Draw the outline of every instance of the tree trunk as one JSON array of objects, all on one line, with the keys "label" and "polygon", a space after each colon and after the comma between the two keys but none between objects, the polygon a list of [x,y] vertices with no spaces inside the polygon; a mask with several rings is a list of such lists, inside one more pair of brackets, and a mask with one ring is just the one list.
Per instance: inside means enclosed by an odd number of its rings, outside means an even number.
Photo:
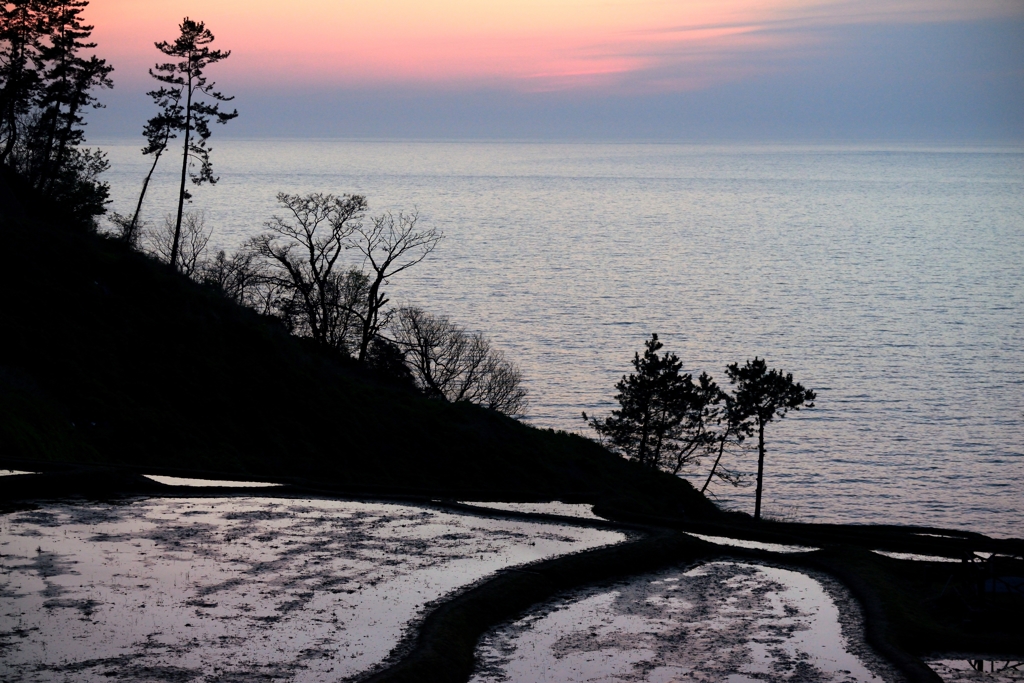
[{"label": "tree trunk", "polygon": [[383,278],[379,272],[370,288],[368,296],[368,309],[363,323],[362,336],[360,343],[358,358],[358,363],[364,363],[367,352],[369,343],[373,335],[378,313],[381,305],[378,301],[378,294]]},{"label": "tree trunk", "polygon": [[763,467],[765,450],[764,441],[764,423],[759,417],[758,421],[759,437],[758,447],[759,451],[758,469],[756,491],[755,514],[755,521],[759,521],[761,516],[762,480],[763,482]]},{"label": "tree trunk", "polygon": [[191,114],[192,80],[190,73],[187,88],[186,120],[184,130],[184,148],[180,181],[179,196],[175,229],[170,260],[171,270],[177,270],[176,266],[183,210],[189,153]]},{"label": "tree trunk", "polygon": [[135,234],[137,227],[138,219],[147,189],[163,149],[158,150],[160,151],[155,152],[154,161],[144,181],[137,204],[136,210],[132,216],[131,223],[123,238],[128,244],[132,244],[135,239]]},{"label": "tree trunk", "polygon": [[639,463],[642,465],[647,465],[647,444],[649,436],[649,420],[650,422],[649,409],[644,414],[644,418],[641,427],[641,437],[637,455]]},{"label": "tree trunk", "polygon": [[10,103],[11,112],[5,112],[5,119],[9,128],[8,135],[4,149],[0,154],[0,164],[6,163],[12,152],[15,146],[17,138],[17,120],[13,111],[14,103]]},{"label": "tree trunk", "polygon": [[[66,152],[67,146],[67,142],[71,134],[74,123],[74,119],[77,114],[77,105],[73,104],[69,106],[69,111],[67,115],[67,124],[63,131],[59,134],[59,141],[57,151],[55,156],[57,163],[57,169],[59,170],[63,164],[63,157]],[[55,174],[50,174],[45,191],[47,194],[51,192],[56,179]]]},{"label": "tree trunk", "polygon": [[720,441],[719,452],[709,474],[707,479],[700,492],[704,494],[710,483],[714,475],[723,453],[728,435],[727,433]]}]

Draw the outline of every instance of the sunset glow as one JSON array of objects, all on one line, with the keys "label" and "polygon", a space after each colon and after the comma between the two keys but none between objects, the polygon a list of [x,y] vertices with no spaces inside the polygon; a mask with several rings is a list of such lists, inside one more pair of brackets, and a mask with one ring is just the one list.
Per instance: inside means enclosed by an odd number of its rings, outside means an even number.
[{"label": "sunset glow", "polygon": [[971,3],[921,0],[846,2],[819,0],[740,0],[671,2],[664,0],[498,0],[486,3],[452,0],[426,3],[410,0],[371,3],[329,0],[221,0],[217,1],[93,0],[88,11],[102,54],[119,66],[115,78],[122,83],[144,80],[146,69],[159,57],[152,42],[172,37],[183,15],[202,20],[214,31],[219,46],[233,51],[233,58],[219,68],[218,78],[283,84],[317,82],[339,85],[410,83],[451,87],[491,85],[526,90],[589,88],[643,91],[680,91],[747,77],[775,68],[791,54],[806,55],[829,48],[824,32],[831,26],[864,23],[940,22],[1022,15],[1021,5],[1010,0],[976,0]]}]

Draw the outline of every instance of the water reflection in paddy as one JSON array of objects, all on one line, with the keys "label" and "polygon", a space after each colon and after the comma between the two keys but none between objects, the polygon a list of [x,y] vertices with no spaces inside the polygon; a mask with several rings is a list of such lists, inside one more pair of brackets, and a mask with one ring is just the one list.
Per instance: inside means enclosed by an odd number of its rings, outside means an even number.
[{"label": "water reflection in paddy", "polygon": [[413,506],[342,501],[247,498],[200,498],[192,499],[139,499],[126,504],[45,504],[39,509],[0,516],[0,660],[7,675],[21,681],[46,681],[71,675],[75,680],[150,679],[190,681],[209,676],[238,680],[331,681],[367,670],[383,660],[427,603],[503,568],[624,540],[622,533],[545,523],[480,518]]},{"label": "water reflection in paddy", "polygon": [[1024,661],[1016,660],[976,660],[941,660],[929,661],[928,665],[947,683],[965,683],[969,682],[984,683],[1016,683],[1024,680]]},{"label": "water reflection in paddy", "polygon": [[805,546],[780,544],[746,540],[719,536],[712,536],[689,532],[684,532],[689,535],[711,543],[749,549],[763,550],[772,552],[787,553],[811,552],[817,550],[817,548]]},{"label": "water reflection in paddy", "polygon": [[612,585],[575,592],[487,634],[478,649],[478,667],[473,683],[506,681],[512,683],[601,681],[606,682],[728,681],[732,683],[758,680],[836,682],[898,680],[894,672],[870,652],[860,639],[860,613],[845,591],[828,579],[768,566],[725,561],[704,564],[690,569],[672,569]]},{"label": "water reflection in paddy", "polygon": [[589,504],[574,504],[555,501],[551,502],[531,503],[515,503],[480,501],[463,501],[463,504],[521,513],[557,515],[592,520],[605,521],[603,518],[593,513],[593,506]]},{"label": "water reflection in paddy", "polygon": [[144,475],[149,479],[166,485],[175,486],[202,487],[258,488],[263,487],[276,487],[282,485],[277,483],[242,481],[219,480],[188,478],[158,475]]}]

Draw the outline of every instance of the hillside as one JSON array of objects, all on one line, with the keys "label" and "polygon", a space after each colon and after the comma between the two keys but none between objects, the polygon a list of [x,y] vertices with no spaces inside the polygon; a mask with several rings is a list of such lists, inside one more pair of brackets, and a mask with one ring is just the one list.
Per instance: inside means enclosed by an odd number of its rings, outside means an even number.
[{"label": "hillside", "polygon": [[288,335],[275,321],[257,315],[169,271],[165,266],[104,237],[69,231],[26,218],[11,218],[0,226],[7,262],[0,271],[4,295],[0,315],[0,458],[9,463],[19,460],[100,464],[166,471],[206,472],[271,479],[299,478],[348,489],[504,498],[576,497],[644,512],[714,514],[714,507],[682,480],[638,469],[589,440],[577,436],[537,429],[472,405],[440,403],[382,382],[350,362]]}]

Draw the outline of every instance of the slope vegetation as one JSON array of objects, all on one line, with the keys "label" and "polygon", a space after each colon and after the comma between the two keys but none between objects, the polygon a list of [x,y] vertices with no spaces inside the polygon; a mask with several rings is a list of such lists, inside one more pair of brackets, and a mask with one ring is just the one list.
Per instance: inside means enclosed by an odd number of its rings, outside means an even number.
[{"label": "slope vegetation", "polygon": [[275,321],[246,310],[110,239],[66,230],[31,220],[10,218],[0,226],[6,262],[0,272],[4,295],[0,308],[0,454],[6,462],[72,462],[164,471],[211,472],[268,479],[298,478],[347,489],[515,499],[558,497],[603,502],[644,513],[714,515],[716,510],[685,481],[636,468],[586,438],[531,427],[479,407],[428,400],[403,388],[389,385],[350,362],[288,335]]}]

